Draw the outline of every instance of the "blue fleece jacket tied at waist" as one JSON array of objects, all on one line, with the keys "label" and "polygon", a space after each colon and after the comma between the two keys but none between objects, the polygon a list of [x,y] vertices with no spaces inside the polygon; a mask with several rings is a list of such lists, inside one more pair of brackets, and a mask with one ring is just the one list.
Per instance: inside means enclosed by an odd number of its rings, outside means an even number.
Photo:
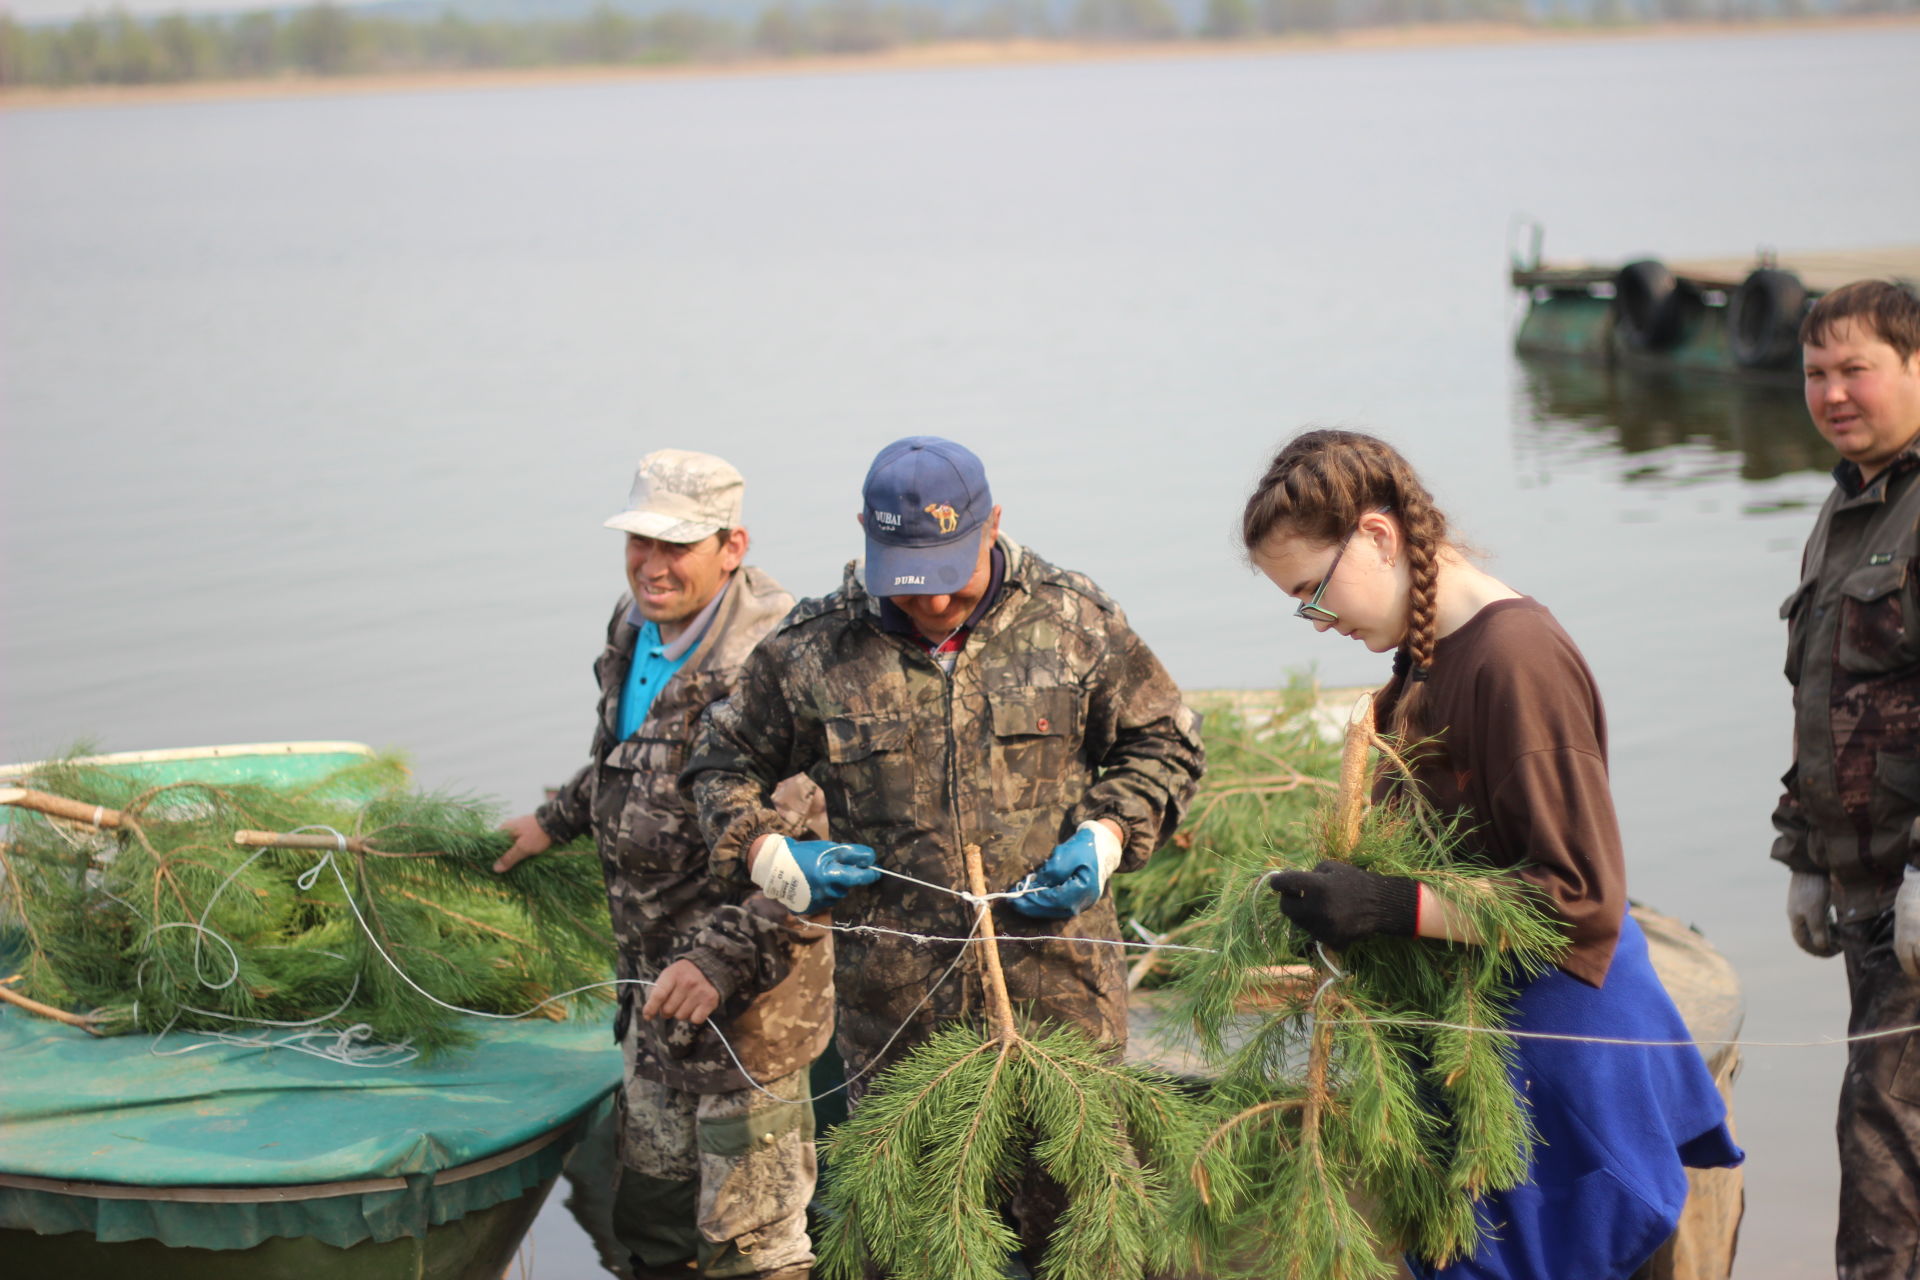
[{"label": "blue fleece jacket tied at waist", "polygon": [[1645,934],[1628,915],[1604,985],[1597,989],[1552,969],[1519,992],[1510,1026],[1515,1030],[1611,1040],[1684,1042],[1672,1048],[1516,1037],[1512,1083],[1530,1110],[1538,1133],[1528,1180],[1514,1189],[1486,1196],[1478,1205],[1484,1240],[1475,1255],[1439,1270],[1409,1258],[1412,1273],[1424,1280],[1623,1280],[1673,1233],[1688,1195],[1686,1167],[1734,1167],[1745,1158],[1727,1128],[1724,1103],[1675,1006],[1651,966]]}]

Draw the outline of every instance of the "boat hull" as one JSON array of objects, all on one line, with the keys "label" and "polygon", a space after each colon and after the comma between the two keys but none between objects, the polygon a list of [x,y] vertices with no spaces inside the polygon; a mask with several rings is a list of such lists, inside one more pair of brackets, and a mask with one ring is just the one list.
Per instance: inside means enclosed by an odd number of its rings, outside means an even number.
[{"label": "boat hull", "polygon": [[0,1230],[0,1250],[13,1274],[79,1280],[121,1280],[132,1275],[154,1280],[496,1280],[508,1270],[515,1252],[554,1183],[551,1176],[518,1197],[429,1228],[424,1235],[336,1247],[311,1238],[274,1237],[246,1249],[222,1250],[170,1246],[153,1239],[105,1242],[84,1231],[45,1235],[22,1229]]}]

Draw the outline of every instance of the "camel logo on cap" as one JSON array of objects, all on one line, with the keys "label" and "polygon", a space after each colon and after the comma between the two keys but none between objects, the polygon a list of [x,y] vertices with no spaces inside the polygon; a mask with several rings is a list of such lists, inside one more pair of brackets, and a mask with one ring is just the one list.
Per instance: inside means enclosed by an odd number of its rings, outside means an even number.
[{"label": "camel logo on cap", "polygon": [[937,519],[940,533],[949,534],[956,531],[959,515],[951,505],[944,503],[928,504],[923,511]]}]

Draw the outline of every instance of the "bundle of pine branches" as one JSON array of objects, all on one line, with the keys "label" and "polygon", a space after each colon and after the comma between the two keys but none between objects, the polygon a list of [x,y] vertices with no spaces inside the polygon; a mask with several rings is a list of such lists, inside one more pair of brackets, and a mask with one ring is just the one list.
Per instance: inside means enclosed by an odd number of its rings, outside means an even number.
[{"label": "bundle of pine branches", "polygon": [[[1193,1167],[1179,1221],[1215,1274],[1354,1280],[1396,1273],[1389,1258],[1404,1251],[1439,1266],[1472,1253],[1480,1236],[1474,1200],[1525,1179],[1533,1140],[1532,1124],[1509,1079],[1513,1042],[1501,1033],[1517,988],[1552,964],[1566,943],[1532,887],[1510,871],[1475,864],[1458,852],[1461,832],[1412,807],[1363,810],[1366,748],[1375,743],[1369,715],[1350,738],[1342,796],[1307,827],[1271,831],[1272,844],[1228,849],[1224,891],[1194,929],[1193,942],[1209,951],[1187,962],[1180,984],[1202,1045],[1222,1066],[1211,1097],[1220,1111]],[[1377,936],[1333,956],[1285,919],[1265,877],[1276,868],[1309,869],[1330,856],[1369,870],[1419,880],[1445,900],[1486,943],[1459,945]]]},{"label": "bundle of pine branches", "polygon": [[[404,766],[394,757],[372,757],[302,789],[205,782],[148,785],[136,776],[71,761],[43,766],[28,782],[33,788],[95,808],[97,826],[10,807],[0,858],[0,924],[18,933],[22,993],[51,1007],[85,1012],[88,1028],[106,1034],[173,1029],[248,1033],[300,1027],[340,1029],[364,1023],[374,1040],[434,1052],[467,1039],[459,1014],[445,1006],[498,1014],[519,1013],[558,993],[611,977],[611,936],[599,866],[589,847],[524,861],[501,876],[490,865],[510,844],[493,806],[475,799],[410,790]],[[240,832],[306,833],[318,848],[252,847],[235,842]]]},{"label": "bundle of pine branches", "polygon": [[[946,1028],[878,1076],[867,1096],[826,1142],[825,1227],[819,1244],[821,1274],[851,1280],[877,1272],[899,1280],[999,1280],[1019,1242],[1001,1211],[1029,1161],[1045,1170],[1065,1191],[1069,1206],[1051,1236],[1039,1274],[1049,1280],[1103,1280],[1166,1264],[1176,1245],[1167,1220],[1173,1171],[1186,1169],[1205,1129],[1205,1109],[1162,1074],[1116,1062],[1114,1054],[1071,1027],[1023,1028],[1017,1021],[1005,987],[990,912],[982,905],[977,945],[984,948],[990,1024]],[[985,899],[978,847],[966,847],[973,893]]]}]

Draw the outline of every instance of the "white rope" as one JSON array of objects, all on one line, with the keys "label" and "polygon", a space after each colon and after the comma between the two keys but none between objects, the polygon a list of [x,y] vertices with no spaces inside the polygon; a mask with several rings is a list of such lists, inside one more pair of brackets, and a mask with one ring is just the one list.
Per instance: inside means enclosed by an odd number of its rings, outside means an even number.
[{"label": "white rope", "polygon": [[373,948],[406,985],[430,1002],[451,1011],[495,1020],[512,1021],[531,1015],[547,1005],[599,987],[620,985],[624,980],[590,984],[551,996],[517,1013],[502,1014],[468,1009],[442,1000],[418,984],[388,953],[362,914],[342,872],[337,865],[335,852],[322,853],[320,860],[296,881],[303,890],[310,890],[323,869],[331,869],[342,889],[345,901]]},{"label": "white rope", "polygon": [[[1042,934],[1034,935],[1011,935],[997,934],[997,940],[1002,943],[1025,942],[1056,942],[1097,945],[1127,949],[1178,951],[1208,954],[1219,954],[1217,950],[1180,944],[1136,942],[1119,939]],[[801,917],[801,923],[807,927],[851,934],[873,934],[900,938],[923,943],[964,944],[973,941],[973,934],[965,937],[920,933],[874,925],[823,924]]]},{"label": "white rope", "polygon": [[[317,1028],[350,1005],[359,983],[356,977],[354,991],[332,1013],[299,1023],[248,1018],[182,1005],[184,1011],[266,1027],[305,1028],[296,1035],[274,1040],[207,1031],[212,1040],[173,1051],[154,1051],[159,1057],[189,1052],[215,1042],[267,1048],[286,1048],[357,1067],[402,1065],[419,1057],[409,1039],[390,1045],[368,1045],[372,1032],[366,1023],[324,1033]],[[1423,1019],[1364,1016],[1336,1021],[1636,1048],[1689,1048],[1733,1046],[1780,1048],[1827,1048],[1920,1032],[1918,1024],[1808,1041],[1702,1040],[1642,1040],[1542,1032]],[[347,850],[348,838],[329,826],[314,825],[296,831],[318,830],[334,836],[337,844],[295,880],[303,891],[311,891],[323,871],[331,868],[352,914],[375,951],[405,984],[428,1001],[453,1013],[508,1022],[531,1016],[547,1006],[596,989],[656,985],[649,979],[618,979],[593,983],[552,995],[519,1012],[503,1014],[470,1009],[442,1000],[418,984],[384,948],[361,912],[335,856]],[[979,940],[980,917],[966,937],[917,933],[874,925],[804,924],[837,932],[891,936],[919,942],[957,945],[957,955],[866,1065],[833,1089],[801,1099],[781,1098],[756,1081],[716,1022],[707,1023],[748,1086],[774,1100],[791,1105],[810,1104],[842,1091],[873,1069],[964,959],[967,946]],[[209,899],[197,922],[168,922],[150,927],[148,938],[167,928],[187,928],[195,931],[195,971],[202,984],[217,991],[231,985],[241,972],[233,944],[204,924],[216,900],[240,872],[268,850],[262,848],[228,875]],[[1217,949],[1161,942],[1136,922],[1133,927],[1147,942],[1054,935],[1008,935],[999,941],[1082,943],[1126,948],[1220,954]],[[227,951],[232,973],[216,985],[199,972],[201,935],[214,939]],[[1031,889],[980,896],[877,867],[882,873],[970,902],[984,913],[990,900],[1018,897]],[[1317,942],[1314,949],[1329,973],[1306,1004],[1309,1032],[1326,991],[1347,975]],[[320,1050],[305,1042],[320,1034],[334,1037],[334,1048]],[[406,1054],[394,1061],[369,1061],[382,1054]]]},{"label": "white rope", "polygon": [[[1180,951],[1217,954],[1215,950],[1157,941],[1135,921],[1133,927],[1149,941],[1139,943],[1118,939],[1053,935],[998,935],[1000,942],[1048,942],[1057,941],[1136,949]],[[1012,890],[977,895],[967,890],[956,889],[876,865],[872,869],[881,874],[939,892],[979,907],[996,900],[1017,899],[1039,891],[1043,886],[1031,884],[1033,876],[1026,877]],[[923,943],[965,944],[974,940],[979,927],[965,937],[920,933],[872,925],[820,924],[802,917],[802,922],[810,927],[850,933],[865,933],[897,937]]]},{"label": "white rope", "polygon": [[[1728,1040],[1649,1040],[1521,1030],[1516,1028],[1462,1024],[1440,1020],[1366,1015],[1346,1017],[1336,1015],[1328,1018],[1331,1022],[1419,1029],[1448,1030],[1472,1034],[1500,1035],[1512,1038],[1640,1048],[1758,1047],[1829,1047],[1920,1032],[1920,1024],[1812,1041],[1758,1041],[1739,1038]],[[1331,972],[1308,1001],[1308,1029],[1310,1033],[1320,999],[1333,984],[1348,975],[1340,969],[1320,944],[1315,942],[1316,953]]]},{"label": "white rope", "polygon": [[1321,944],[1316,941],[1315,949],[1320,959],[1329,971],[1329,976],[1321,985],[1313,997],[1313,1003],[1317,1004],[1322,995],[1337,981],[1347,976],[1332,959]]},{"label": "white rope", "polygon": [[359,975],[355,975],[352,986],[345,999],[331,1012],[314,1018],[295,1021],[284,1021],[252,1018],[186,1005],[180,1006],[188,1012],[229,1021],[250,1023],[255,1025],[293,1029],[317,1028],[329,1022],[350,1007],[357,994],[360,983]]},{"label": "white rope", "polygon": [[[238,955],[234,947],[221,935],[198,922],[164,922],[149,929],[148,940],[161,931],[173,929],[185,929],[194,931],[194,959],[195,975],[203,985],[213,990],[222,990],[232,985],[238,978],[241,967]],[[231,970],[226,979],[217,983],[210,980],[201,972],[200,963],[201,936],[211,938],[225,948],[228,954]]]},{"label": "white rope", "polygon": [[215,903],[237,876],[268,850],[262,847],[227,875],[209,898],[199,917],[197,924],[190,926],[176,922],[161,925],[157,928],[195,927],[194,954],[195,976],[201,978],[203,985],[209,985],[200,972],[200,940],[202,935],[213,937],[227,948],[234,969],[226,982],[210,987],[216,990],[223,989],[238,978],[240,970],[239,959],[230,943],[205,927],[205,922]]},{"label": "white rope", "polygon": [[[518,1013],[500,1014],[468,1009],[442,1000],[423,988],[386,952],[362,915],[332,853],[328,852],[302,876],[303,887],[311,888],[310,879],[316,880],[321,869],[331,867],[343,891],[347,904],[375,950],[403,982],[432,1003],[451,1011],[496,1020],[514,1020],[528,1016],[551,1004],[591,990],[628,985],[651,987],[655,982],[642,979],[620,979],[590,984],[551,996]],[[717,1024],[708,1023],[736,1068],[751,1087],[776,1101],[793,1105],[810,1104],[845,1089],[874,1067],[959,964],[966,952],[962,949],[948,968],[928,990],[865,1068],[846,1078],[840,1085],[821,1094],[799,1099],[783,1098],[766,1089],[750,1072]]]},{"label": "white rope", "polygon": [[[264,846],[247,858],[227,875],[208,898],[197,922],[166,922],[149,928],[148,938],[165,929],[184,928],[194,930],[194,973],[203,985],[213,990],[222,990],[232,985],[240,976],[241,964],[235,948],[223,936],[206,927],[206,921],[217,901],[233,881],[255,861],[270,850]],[[201,941],[203,937],[211,938],[227,950],[232,971],[223,982],[211,983],[201,971]],[[323,830],[334,836],[342,853],[347,849],[347,838],[331,827],[309,826],[295,829],[294,835],[310,830]],[[319,868],[315,866],[298,881],[301,890],[311,890]],[[305,1025],[275,1023],[254,1019],[264,1025]],[[144,962],[136,977],[137,984],[144,971]],[[116,902],[123,900],[108,894]]]},{"label": "white rope", "polygon": [[[421,1057],[420,1051],[411,1046],[411,1038],[393,1043],[373,1041],[371,1027],[363,1022],[343,1028],[304,1031],[277,1039],[263,1035],[250,1036],[218,1031],[201,1032],[207,1039],[172,1050],[148,1049],[153,1056],[177,1056],[218,1045],[247,1048],[284,1049],[355,1068],[382,1069],[406,1065]],[[166,1033],[164,1029],[155,1036],[155,1044]]]},{"label": "white rope", "polygon": [[[172,1056],[220,1043],[266,1048],[286,1048],[358,1067],[399,1066],[417,1059],[419,1052],[410,1048],[411,1038],[393,1045],[368,1046],[372,1033],[368,1024],[359,1023],[335,1033],[333,1048],[317,1049],[308,1041],[322,1032],[312,1029],[279,1040],[208,1031],[209,1040],[172,1051],[149,1050],[159,1056]],[[433,1004],[456,1013],[506,1022],[531,1016],[547,1006],[591,990],[629,985],[651,988],[653,980],[619,979],[589,984],[550,996],[517,1013],[501,1014],[467,1008],[442,1000],[418,984],[384,948],[362,913],[336,860],[336,852],[329,851],[295,880],[304,892],[312,890],[323,870],[332,869],[349,909],[375,951],[406,985]],[[755,1079],[717,1024],[707,1023],[748,1086],[778,1102],[805,1106],[842,1091],[873,1069],[939,988],[949,979],[966,954],[963,945],[953,961],[928,990],[864,1068],[824,1093],[799,1099],[780,1098]],[[188,928],[196,931],[196,957],[200,934],[212,938],[228,950],[235,972],[217,986],[195,970],[203,985],[219,990],[232,983],[239,974],[239,960],[230,942],[203,924],[216,898],[246,866],[267,851],[262,848],[227,877],[211,897],[198,923],[171,922],[158,928]],[[352,1002],[352,995],[330,1015],[302,1024],[241,1017],[183,1005],[183,1010],[260,1026],[311,1027],[336,1015]],[[342,853],[347,839],[331,827],[316,826],[299,830],[322,830],[334,836]],[[385,1053],[406,1055],[378,1062],[370,1060]],[[978,925],[972,934],[954,941],[963,944],[976,940]]]},{"label": "white rope", "polygon": [[1329,972],[1328,976],[1320,984],[1307,1004],[1305,1033],[1310,1039],[1321,1016],[1319,1009],[1321,999],[1338,981],[1347,976],[1332,959],[1322,945],[1315,941],[1315,951]]},{"label": "white rope", "polygon": [[[85,824],[76,821],[56,818],[51,815],[42,815],[46,821],[46,828],[71,849],[79,850],[85,848],[103,855],[114,849],[113,838],[96,824]],[[90,825],[93,829],[85,829]]]},{"label": "white rope", "polygon": [[1500,1035],[1518,1039],[1529,1039],[1640,1048],[1724,1047],[1805,1048],[1832,1047],[1920,1032],[1920,1025],[1911,1025],[1808,1041],[1761,1041],[1742,1038],[1727,1040],[1643,1040],[1530,1031],[1506,1027],[1477,1026],[1436,1020],[1373,1016],[1334,1020],[1409,1028],[1450,1030],[1476,1034]]},{"label": "white rope", "polygon": [[[964,948],[959,951],[954,960],[935,982],[929,986],[922,998],[908,1014],[906,1018],[862,1069],[845,1078],[841,1084],[821,1094],[805,1099],[794,1100],[780,1099],[760,1085],[745,1068],[717,1026],[713,1029],[744,1078],[758,1091],[777,1100],[809,1103],[829,1097],[850,1087],[853,1082],[873,1070],[934,994],[951,976],[966,954]],[[972,935],[963,941],[972,942]]]},{"label": "white rope", "polygon": [[977,895],[967,890],[960,890],[921,879],[876,865],[872,869],[886,876],[944,893],[975,905],[995,900],[1016,899],[1038,891],[1042,886],[1028,884],[1032,877],[1028,877],[1012,890]]},{"label": "white rope", "polygon": [[144,923],[149,923],[147,916],[131,903],[107,890],[103,888],[98,890],[103,896],[125,908]]}]

